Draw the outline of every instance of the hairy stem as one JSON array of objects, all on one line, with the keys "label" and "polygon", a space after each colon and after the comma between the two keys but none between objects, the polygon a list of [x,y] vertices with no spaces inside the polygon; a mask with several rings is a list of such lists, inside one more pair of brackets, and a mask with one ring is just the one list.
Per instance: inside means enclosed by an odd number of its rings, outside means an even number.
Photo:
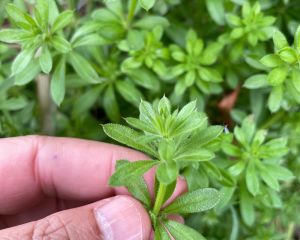
[{"label": "hairy stem", "polygon": [[137,4],[137,0],[131,0],[131,1],[128,14],[127,18],[127,22],[128,26],[129,26],[134,16]]},{"label": "hairy stem", "polygon": [[153,209],[153,213],[157,216],[159,214],[161,207],[162,207],[166,192],[167,186],[161,183],[160,182],[159,187],[155,201],[155,203]]},{"label": "hairy stem", "polygon": [[51,98],[50,93],[50,76],[48,75],[39,74],[37,77],[37,92],[39,105],[40,113],[40,117],[42,125],[42,129],[41,130],[43,134],[49,135],[53,135],[55,131],[55,122],[53,118],[55,110],[55,106]]}]

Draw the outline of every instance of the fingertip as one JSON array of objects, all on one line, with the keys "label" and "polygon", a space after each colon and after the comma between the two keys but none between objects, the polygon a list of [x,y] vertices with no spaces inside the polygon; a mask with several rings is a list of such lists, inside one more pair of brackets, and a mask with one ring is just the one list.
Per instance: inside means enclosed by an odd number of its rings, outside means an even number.
[{"label": "fingertip", "polygon": [[147,212],[139,202],[131,197],[127,196],[119,196],[112,198],[104,204],[94,209],[94,214],[100,230],[105,240],[115,239],[114,240],[130,239],[134,240],[149,239],[151,231],[151,222]]}]

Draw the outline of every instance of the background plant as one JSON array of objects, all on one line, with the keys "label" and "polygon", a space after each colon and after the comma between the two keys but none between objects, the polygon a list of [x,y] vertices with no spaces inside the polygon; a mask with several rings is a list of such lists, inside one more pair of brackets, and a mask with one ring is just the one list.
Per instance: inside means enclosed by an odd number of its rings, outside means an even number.
[{"label": "background plant", "polygon": [[[196,1],[166,0],[54,0],[5,0],[0,2],[0,133],[2,137],[39,133],[110,141],[98,125],[110,122],[122,125],[103,125],[115,132],[129,131],[141,145],[128,145],[148,154],[150,161],[145,163],[157,168],[157,190],[162,182],[171,194],[173,181],[179,175],[186,177],[190,193],[204,196],[207,188],[220,196],[220,202],[213,208],[205,212],[183,212],[187,224],[198,232],[166,220],[159,202],[154,213],[155,200],[149,198],[143,181],[132,180],[140,183],[136,193],[130,182],[126,186],[145,206],[151,213],[158,239],[165,236],[161,223],[168,228],[177,240],[187,236],[178,236],[177,228],[201,240],[200,234],[208,239],[299,239],[299,218],[296,214],[300,204],[299,191],[300,162],[299,157],[299,40],[300,6],[297,0],[256,1],[248,0],[218,0]],[[177,122],[179,113],[188,106],[192,109],[185,126],[190,126],[186,133],[177,135],[169,131],[170,121]],[[174,145],[181,151],[194,151],[187,162],[175,161],[179,154],[174,152]],[[133,166],[126,161],[119,161],[115,174]],[[145,108],[151,110],[149,123],[145,114]],[[266,167],[276,172],[271,175],[266,173]],[[128,124],[136,130],[129,130],[123,124]],[[121,142],[128,144],[128,140]]]}]

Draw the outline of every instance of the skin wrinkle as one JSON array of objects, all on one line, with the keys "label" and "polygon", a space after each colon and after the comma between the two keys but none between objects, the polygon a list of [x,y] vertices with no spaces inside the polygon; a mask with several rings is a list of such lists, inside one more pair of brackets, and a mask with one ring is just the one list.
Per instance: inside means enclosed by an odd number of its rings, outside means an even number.
[{"label": "skin wrinkle", "polygon": [[[63,222],[59,219],[59,216],[50,216],[46,218],[38,221],[37,222],[34,226],[35,226],[32,235],[32,239],[42,239],[45,237],[53,235],[55,236],[55,233],[62,230],[62,233],[66,232],[66,227],[65,227]],[[58,226],[56,228],[53,224],[53,223],[57,224],[58,222]]]},{"label": "skin wrinkle", "polygon": [[37,139],[36,136],[32,136],[31,143],[32,150],[31,150],[33,154],[32,155],[32,171],[33,169],[32,175],[34,179],[34,181],[38,187],[40,189],[41,189],[40,180],[39,172],[38,170],[39,166],[39,162],[37,157],[38,153],[39,145],[39,141],[35,140]]}]

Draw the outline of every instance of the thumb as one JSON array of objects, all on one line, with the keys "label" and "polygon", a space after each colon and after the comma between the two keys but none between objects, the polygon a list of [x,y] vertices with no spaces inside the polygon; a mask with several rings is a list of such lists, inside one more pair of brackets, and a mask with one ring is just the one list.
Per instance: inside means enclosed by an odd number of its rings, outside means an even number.
[{"label": "thumb", "polygon": [[77,240],[86,239],[93,240],[97,240],[101,239],[106,240],[148,240],[151,232],[151,225],[149,217],[147,213],[139,202],[128,196],[115,196],[117,197],[110,198],[91,204],[85,206],[56,213],[38,221],[28,223],[0,231],[0,239],[34,239],[38,240],[43,239],[49,239],[66,240],[64,239]]}]

